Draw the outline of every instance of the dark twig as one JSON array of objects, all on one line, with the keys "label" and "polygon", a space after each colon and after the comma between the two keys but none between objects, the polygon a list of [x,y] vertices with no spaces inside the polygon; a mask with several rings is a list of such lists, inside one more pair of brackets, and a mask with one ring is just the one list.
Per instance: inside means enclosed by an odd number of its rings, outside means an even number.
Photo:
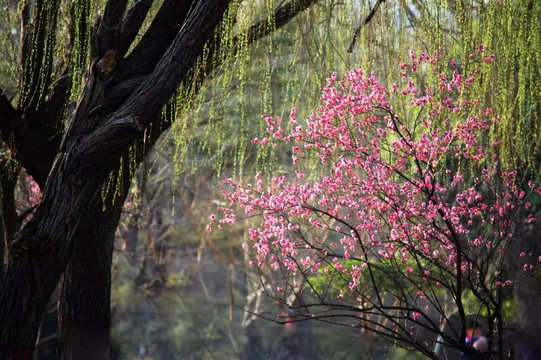
[{"label": "dark twig", "polygon": [[361,28],[368,24],[374,16],[379,7],[382,3],[386,1],[387,0],[378,0],[377,2],[363,22],[358,26],[354,34],[353,40],[352,41],[347,51],[348,53],[352,52],[355,45],[358,37],[360,33]]}]

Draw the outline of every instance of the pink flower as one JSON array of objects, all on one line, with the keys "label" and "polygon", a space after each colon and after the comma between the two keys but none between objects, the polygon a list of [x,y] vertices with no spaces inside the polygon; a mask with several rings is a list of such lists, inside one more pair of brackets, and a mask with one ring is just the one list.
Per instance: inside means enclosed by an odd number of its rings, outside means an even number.
[{"label": "pink flower", "polygon": [[494,62],[495,56],[495,55],[491,54],[493,55],[488,55],[483,57],[483,62],[487,64],[492,64]]},{"label": "pink flower", "polygon": [[472,345],[475,350],[482,354],[486,353],[488,349],[488,345],[487,338],[483,336],[480,336]]}]

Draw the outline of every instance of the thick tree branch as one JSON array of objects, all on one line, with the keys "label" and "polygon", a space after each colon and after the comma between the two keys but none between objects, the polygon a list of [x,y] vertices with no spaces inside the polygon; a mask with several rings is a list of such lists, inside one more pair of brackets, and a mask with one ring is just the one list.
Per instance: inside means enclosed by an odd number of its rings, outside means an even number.
[{"label": "thick tree branch", "polygon": [[[119,112],[134,113],[141,117],[144,127],[149,126],[149,121],[155,117],[176,90],[190,69],[192,69],[196,59],[202,54],[204,46],[212,36],[231,0],[217,0],[213,2],[209,1],[200,1],[190,12],[186,20],[169,48],[150,76],[134,93],[121,108]],[[201,21],[203,14],[207,14],[205,20]]]},{"label": "thick tree branch", "polygon": [[[120,70],[120,74],[111,81],[111,86],[107,92],[105,109],[114,108],[124,101],[134,90],[139,85],[144,82],[157,63],[158,55],[162,54],[166,46],[171,43],[172,39],[177,31],[176,27],[183,22],[189,7],[185,6],[183,14],[175,13],[173,6],[174,0],[166,0],[148,31],[131,54],[127,58]],[[238,52],[241,39],[247,39],[244,45],[249,45],[267,36],[286,25],[303,11],[321,0],[292,0],[276,9],[270,17],[254,24],[242,36],[238,36],[233,40],[232,55]],[[200,84],[213,70],[221,65],[222,60],[216,56],[220,51],[220,40],[219,35],[212,43],[208,50],[208,60],[203,71],[196,72],[193,78],[185,79],[185,83],[193,83]],[[188,5],[193,0],[185,0]],[[269,26],[272,17],[273,26]],[[200,87],[196,85],[196,90]]]},{"label": "thick tree branch", "polygon": [[[190,9],[195,0],[165,0],[148,29],[135,47],[126,61],[129,69],[137,70],[143,67],[150,66],[152,70],[166,50],[170,45],[184,23]],[[147,75],[146,70],[143,74]]]},{"label": "thick tree branch", "polygon": [[117,36],[122,19],[127,6],[127,0],[108,0],[106,4],[100,28],[100,34],[97,40],[98,42],[96,50],[96,55],[99,57],[103,56],[109,49],[116,49]]},{"label": "thick tree branch", "polygon": [[[185,20],[193,0],[165,0],[148,29],[125,61],[117,76],[112,81],[113,86],[124,81],[129,78],[136,78],[142,76],[147,76],[152,72],[156,65],[172,42]],[[115,91],[111,88],[113,95]]]},{"label": "thick tree branch", "polygon": [[103,18],[99,27],[98,33],[94,35],[92,53],[92,57],[99,59],[105,56],[109,56],[115,63],[115,67],[121,61],[133,42],[148,13],[154,0],[137,0],[126,12],[127,0],[109,0],[106,5]]},{"label": "thick tree branch", "polygon": [[114,30],[120,23],[127,6],[128,0],[108,0],[105,7],[103,18],[103,22],[107,29]]},{"label": "thick tree branch", "polygon": [[164,56],[148,79],[141,85],[119,109],[106,120],[104,125],[100,127],[91,135],[85,138],[81,143],[79,151],[83,158],[98,165],[104,161],[108,161],[114,153],[118,156],[156,119],[159,112],[175,91],[202,52],[205,44],[212,36],[214,30],[221,20],[223,15],[231,0],[210,1],[206,0],[198,3],[191,11],[187,19]]},{"label": "thick tree branch", "polygon": [[140,26],[146,6],[150,6],[147,1],[141,1],[128,11],[121,26],[118,44],[110,54],[114,54],[115,69],[107,78],[108,83],[104,91],[104,100],[96,114],[102,117],[107,116],[118,108],[146,78],[154,69],[161,58],[174,39],[185,19],[193,0],[165,0],[148,29],[127,58],[123,58],[137,33],[134,29]]},{"label": "thick tree branch", "polygon": [[119,52],[122,57],[125,55],[135,38],[143,23],[154,0],[139,0],[128,10],[120,25],[119,38]]}]

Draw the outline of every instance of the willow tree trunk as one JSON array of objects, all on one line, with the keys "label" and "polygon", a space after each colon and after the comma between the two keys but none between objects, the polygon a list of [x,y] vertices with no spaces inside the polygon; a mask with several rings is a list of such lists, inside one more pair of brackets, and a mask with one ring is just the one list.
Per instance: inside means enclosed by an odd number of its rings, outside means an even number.
[{"label": "willow tree trunk", "polygon": [[[94,169],[76,166],[74,162],[81,162],[76,155],[71,162],[67,156],[60,156],[57,165],[53,170],[52,181],[48,184],[43,201],[33,218],[17,235],[10,249],[10,262],[0,296],[0,318],[4,320],[0,327],[0,344],[5,355],[14,358],[25,358],[32,350],[36,341],[37,332],[44,309],[57,284],[59,278],[66,266],[73,248],[72,238],[77,229],[84,221],[90,199],[99,193],[103,180]],[[60,193],[63,196],[53,196]]]},{"label": "willow tree trunk", "polygon": [[113,251],[114,233],[119,219],[120,211],[110,216],[110,212],[104,211],[101,199],[93,199],[92,215],[78,231],[74,243],[74,253],[66,269],[61,289],[59,323],[61,334],[61,342],[62,352],[64,360],[109,359],[109,333],[111,314],[110,298],[111,294],[111,264]]},{"label": "willow tree trunk", "polygon": [[[59,310],[60,343],[64,360],[108,359],[110,352],[111,298],[111,274],[113,250],[115,235],[122,211],[124,202],[129,192],[131,177],[129,162],[129,155],[125,155],[123,161],[124,165],[114,172],[115,176],[108,187],[109,191],[92,199],[92,206],[89,210],[89,220],[81,226],[75,238],[73,254],[63,277]],[[138,150],[139,158],[143,156],[144,152]],[[149,142],[157,138],[155,135]]]},{"label": "willow tree trunk", "polygon": [[[49,176],[43,194],[43,198],[33,217],[15,237],[10,249],[10,260],[0,294],[0,317],[3,321],[0,325],[0,358],[29,358],[34,347],[43,310],[67,265],[79,241],[78,236],[91,219],[104,183],[122,155],[127,152],[136,139],[141,138],[192,67],[216,28],[229,4],[230,0],[200,0],[190,10],[189,15],[171,44],[152,72],[110,116],[104,116],[100,110],[103,106],[104,90],[99,84],[105,84],[110,69],[103,69],[103,61],[109,59],[112,49],[104,45],[112,45],[104,41],[93,58],[92,71],[86,82],[84,92],[81,97]],[[92,259],[99,259],[110,268],[110,244],[102,244],[105,253]],[[113,7],[119,3],[111,0],[106,6],[105,17],[111,10],[107,5]],[[98,330],[95,336],[101,336]],[[79,274],[84,277],[89,273]],[[103,313],[108,314],[109,308]],[[121,6],[121,16],[124,11]]]}]

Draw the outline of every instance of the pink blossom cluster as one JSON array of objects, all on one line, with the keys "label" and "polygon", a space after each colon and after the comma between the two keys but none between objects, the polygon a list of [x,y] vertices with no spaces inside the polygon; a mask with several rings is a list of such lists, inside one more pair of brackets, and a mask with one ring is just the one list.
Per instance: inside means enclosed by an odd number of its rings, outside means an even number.
[{"label": "pink blossom cluster", "polygon": [[[349,71],[340,81],[334,73],[321,91],[321,104],[301,125],[292,109],[288,124],[284,127],[279,117],[262,116],[267,125],[268,137],[252,141],[261,146],[276,146],[281,143],[291,144],[292,176],[276,176],[266,185],[258,173],[254,185],[225,180],[230,189],[222,194],[230,203],[222,209],[222,219],[211,218],[221,226],[235,224],[238,219],[260,215],[262,221],[248,232],[256,258],[253,264],[260,267],[267,263],[273,268],[316,275],[332,271],[347,275],[348,283],[344,290],[355,291],[362,283],[362,277],[371,265],[391,260],[407,278],[422,282],[419,287],[440,286],[443,281],[450,287],[466,281],[489,292],[513,283],[512,279],[499,279],[501,262],[524,211],[530,207],[528,198],[540,189],[532,182],[522,190],[516,171],[503,168],[497,157],[499,142],[494,142],[489,150],[482,141],[499,119],[490,108],[484,108],[479,100],[470,100],[468,92],[480,72],[476,70],[469,74],[435,74],[434,89],[422,84],[424,67],[433,71],[440,57],[410,52],[410,63],[400,64],[399,83],[388,90],[372,75],[356,69]],[[400,112],[392,106],[404,103],[408,110]],[[411,312],[410,318],[416,321],[422,316],[419,312]],[[484,63],[490,64],[494,58],[484,56]],[[535,266],[530,265],[524,270],[531,271]],[[472,58],[484,52],[481,48]],[[535,221],[531,214],[526,221]],[[421,290],[421,300],[427,297]],[[288,290],[280,287],[279,292]]]}]

